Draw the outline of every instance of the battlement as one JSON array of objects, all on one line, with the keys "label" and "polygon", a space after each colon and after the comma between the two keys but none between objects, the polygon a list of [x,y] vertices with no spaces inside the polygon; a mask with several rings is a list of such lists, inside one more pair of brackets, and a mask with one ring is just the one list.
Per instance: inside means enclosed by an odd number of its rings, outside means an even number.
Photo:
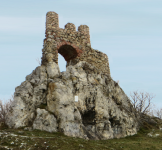
[{"label": "battlement", "polygon": [[67,62],[67,66],[70,65],[74,65],[80,61],[85,61],[93,65],[97,68],[103,72],[110,74],[108,59],[107,55],[99,51],[97,51],[91,48],[90,37],[89,27],[86,25],[81,25],[78,27],[78,31],[76,31],[76,26],[72,23],[68,23],[66,24],[64,29],[60,28],[59,27],[59,18],[57,13],[49,11],[46,15],[46,30],[45,34],[46,38],[44,39],[44,43],[42,51],[42,65],[46,65],[51,62],[54,62],[58,64],[58,53],[60,53],[64,58]]}]

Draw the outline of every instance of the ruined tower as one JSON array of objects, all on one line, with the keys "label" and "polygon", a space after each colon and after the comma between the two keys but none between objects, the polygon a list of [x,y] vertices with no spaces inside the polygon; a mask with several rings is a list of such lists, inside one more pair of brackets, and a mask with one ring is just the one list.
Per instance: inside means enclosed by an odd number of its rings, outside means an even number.
[{"label": "ruined tower", "polygon": [[65,26],[65,29],[59,28],[59,25],[58,14],[50,11],[46,15],[46,38],[44,39],[44,43],[42,51],[42,65],[46,65],[49,63],[54,62],[58,64],[58,53],[62,55],[66,61],[67,62],[67,66],[72,65],[74,65],[80,61],[85,61],[94,66],[100,71],[107,74],[110,74],[108,59],[107,55],[97,50],[92,49],[91,47],[90,38],[89,27],[86,25],[81,25],[78,27],[78,31],[76,31],[76,29],[75,25],[71,23],[67,23]]}]

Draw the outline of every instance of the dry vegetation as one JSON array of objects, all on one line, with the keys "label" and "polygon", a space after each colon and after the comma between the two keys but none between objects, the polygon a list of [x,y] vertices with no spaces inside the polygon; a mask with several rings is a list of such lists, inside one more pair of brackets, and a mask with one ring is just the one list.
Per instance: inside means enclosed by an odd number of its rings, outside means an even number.
[{"label": "dry vegetation", "polygon": [[152,124],[156,124],[156,122],[151,118],[156,117],[158,117],[156,118],[162,119],[162,107],[161,109],[157,109],[153,103],[153,98],[156,96],[147,92],[142,92],[134,91],[130,94],[131,100],[130,98],[133,107],[132,110],[134,114],[135,114],[138,119],[138,121],[140,125],[141,126],[142,126],[147,123]]},{"label": "dry vegetation", "polygon": [[6,119],[5,119],[7,114],[10,110],[10,107],[13,100],[13,96],[11,96],[11,97],[7,102],[6,100],[3,104],[2,100],[0,100],[0,129],[4,127],[5,125],[6,127]]}]

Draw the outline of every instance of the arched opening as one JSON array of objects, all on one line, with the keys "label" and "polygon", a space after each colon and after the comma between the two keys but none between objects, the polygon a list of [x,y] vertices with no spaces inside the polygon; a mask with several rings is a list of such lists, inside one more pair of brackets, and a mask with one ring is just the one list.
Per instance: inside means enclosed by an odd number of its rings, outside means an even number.
[{"label": "arched opening", "polygon": [[67,62],[68,62],[72,59],[76,58],[78,54],[77,52],[72,46],[68,45],[64,45],[62,46],[58,49],[58,53],[62,55]]},{"label": "arched opening", "polygon": [[66,71],[66,62],[64,58],[61,54],[58,53],[58,64],[61,72]]},{"label": "arched opening", "polygon": [[66,66],[67,62],[68,62],[72,59],[76,58],[78,54],[77,52],[72,46],[68,45],[62,45],[58,50],[58,61],[59,67],[61,72],[66,70]]}]

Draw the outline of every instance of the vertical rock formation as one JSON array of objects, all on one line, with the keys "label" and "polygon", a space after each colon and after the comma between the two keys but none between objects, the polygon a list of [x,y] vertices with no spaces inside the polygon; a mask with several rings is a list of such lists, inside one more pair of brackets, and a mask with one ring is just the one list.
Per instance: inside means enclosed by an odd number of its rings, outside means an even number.
[{"label": "vertical rock formation", "polygon": [[[48,12],[46,16],[46,36],[42,51],[42,61],[41,66],[37,67],[31,74],[26,77],[26,79],[20,86],[16,87],[14,95],[14,100],[12,104],[12,109],[6,118],[7,124],[10,128],[29,127],[50,132],[55,132],[59,131],[69,136],[78,137],[88,139],[103,139],[118,138],[136,134],[137,132],[137,121],[134,115],[130,110],[131,106],[130,100],[116,82],[111,79],[108,59],[107,55],[97,50],[91,49],[89,27],[85,25],[80,25],[77,32],[75,25],[71,23],[66,24],[64,29],[59,28],[58,15],[54,12]],[[58,64],[58,52],[64,57],[67,62],[66,71],[64,72],[60,72]],[[78,101],[75,101],[75,96],[78,96]]]}]

